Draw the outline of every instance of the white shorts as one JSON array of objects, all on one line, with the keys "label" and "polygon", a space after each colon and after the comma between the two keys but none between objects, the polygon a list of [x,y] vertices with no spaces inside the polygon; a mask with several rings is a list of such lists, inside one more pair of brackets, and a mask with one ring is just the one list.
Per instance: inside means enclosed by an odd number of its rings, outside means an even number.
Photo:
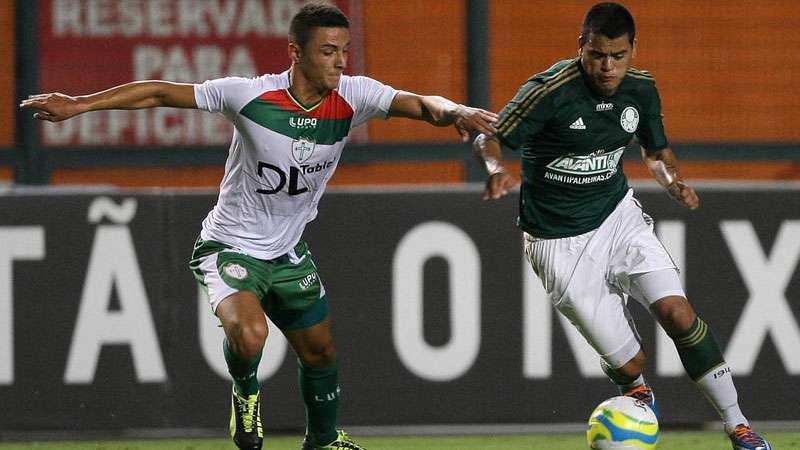
[{"label": "white shorts", "polygon": [[542,282],[552,304],[562,314],[578,329],[588,342],[611,367],[619,368],[632,359],[641,349],[639,336],[627,307],[627,296],[633,297],[647,308],[659,299],[669,296],[685,296],[675,265],[667,251],[653,232],[653,221],[642,209],[630,190],[608,218],[595,230],[573,237],[554,239],[541,239],[525,234],[525,253],[534,271]]}]

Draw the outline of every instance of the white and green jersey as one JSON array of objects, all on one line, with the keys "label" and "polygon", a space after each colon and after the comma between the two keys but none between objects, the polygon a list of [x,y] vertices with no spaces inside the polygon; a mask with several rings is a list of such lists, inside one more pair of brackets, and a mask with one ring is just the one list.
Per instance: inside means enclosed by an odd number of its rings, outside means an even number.
[{"label": "white and green jersey", "polygon": [[256,258],[273,259],[290,251],[300,239],[306,224],[316,217],[318,203],[336,168],[350,130],[374,117],[385,118],[397,91],[375,80],[361,76],[342,76],[338,88],[314,105],[303,105],[290,94],[289,71],[279,74],[270,74],[255,78],[232,77],[207,81],[193,88],[198,109],[222,114],[234,124],[234,132],[217,203],[203,222],[202,239],[226,243]]}]

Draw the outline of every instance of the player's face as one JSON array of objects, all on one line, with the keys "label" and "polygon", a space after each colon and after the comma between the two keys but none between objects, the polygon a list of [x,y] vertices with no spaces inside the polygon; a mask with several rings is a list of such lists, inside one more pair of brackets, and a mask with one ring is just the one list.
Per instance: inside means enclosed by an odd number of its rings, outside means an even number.
[{"label": "player's face", "polygon": [[346,67],[350,40],[350,34],[348,28],[336,27],[317,27],[312,30],[310,38],[304,48],[300,51],[298,64],[304,75],[310,82],[323,89],[333,90],[337,88],[342,74]]},{"label": "player's face", "polygon": [[592,88],[596,93],[606,97],[614,94],[625,76],[634,55],[634,46],[630,41],[627,33],[617,38],[611,39],[601,34],[591,33],[579,50],[581,64],[588,78]]}]

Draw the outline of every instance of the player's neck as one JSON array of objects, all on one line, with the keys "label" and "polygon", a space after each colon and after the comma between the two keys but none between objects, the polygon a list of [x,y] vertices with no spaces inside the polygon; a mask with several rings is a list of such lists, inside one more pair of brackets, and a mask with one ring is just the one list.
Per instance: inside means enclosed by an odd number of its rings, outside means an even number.
[{"label": "player's neck", "polygon": [[325,88],[325,87],[311,81],[305,77],[301,70],[294,65],[291,66],[289,75],[290,79],[289,92],[297,101],[304,105],[313,105],[317,103],[330,93],[330,89]]}]

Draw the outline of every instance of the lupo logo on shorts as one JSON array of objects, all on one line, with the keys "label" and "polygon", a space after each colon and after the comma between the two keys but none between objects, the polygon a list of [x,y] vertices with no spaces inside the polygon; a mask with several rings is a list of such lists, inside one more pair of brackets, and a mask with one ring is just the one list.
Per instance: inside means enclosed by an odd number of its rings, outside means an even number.
[{"label": "lupo logo on shorts", "polygon": [[239,264],[235,263],[230,263],[232,264],[227,264],[224,268],[225,273],[232,278],[239,280],[242,280],[248,277],[248,272],[246,268],[245,268]]},{"label": "lupo logo on shorts", "polygon": [[317,272],[312,272],[306,276],[298,282],[301,289],[303,290],[307,290],[311,285],[315,283],[318,277]]}]

